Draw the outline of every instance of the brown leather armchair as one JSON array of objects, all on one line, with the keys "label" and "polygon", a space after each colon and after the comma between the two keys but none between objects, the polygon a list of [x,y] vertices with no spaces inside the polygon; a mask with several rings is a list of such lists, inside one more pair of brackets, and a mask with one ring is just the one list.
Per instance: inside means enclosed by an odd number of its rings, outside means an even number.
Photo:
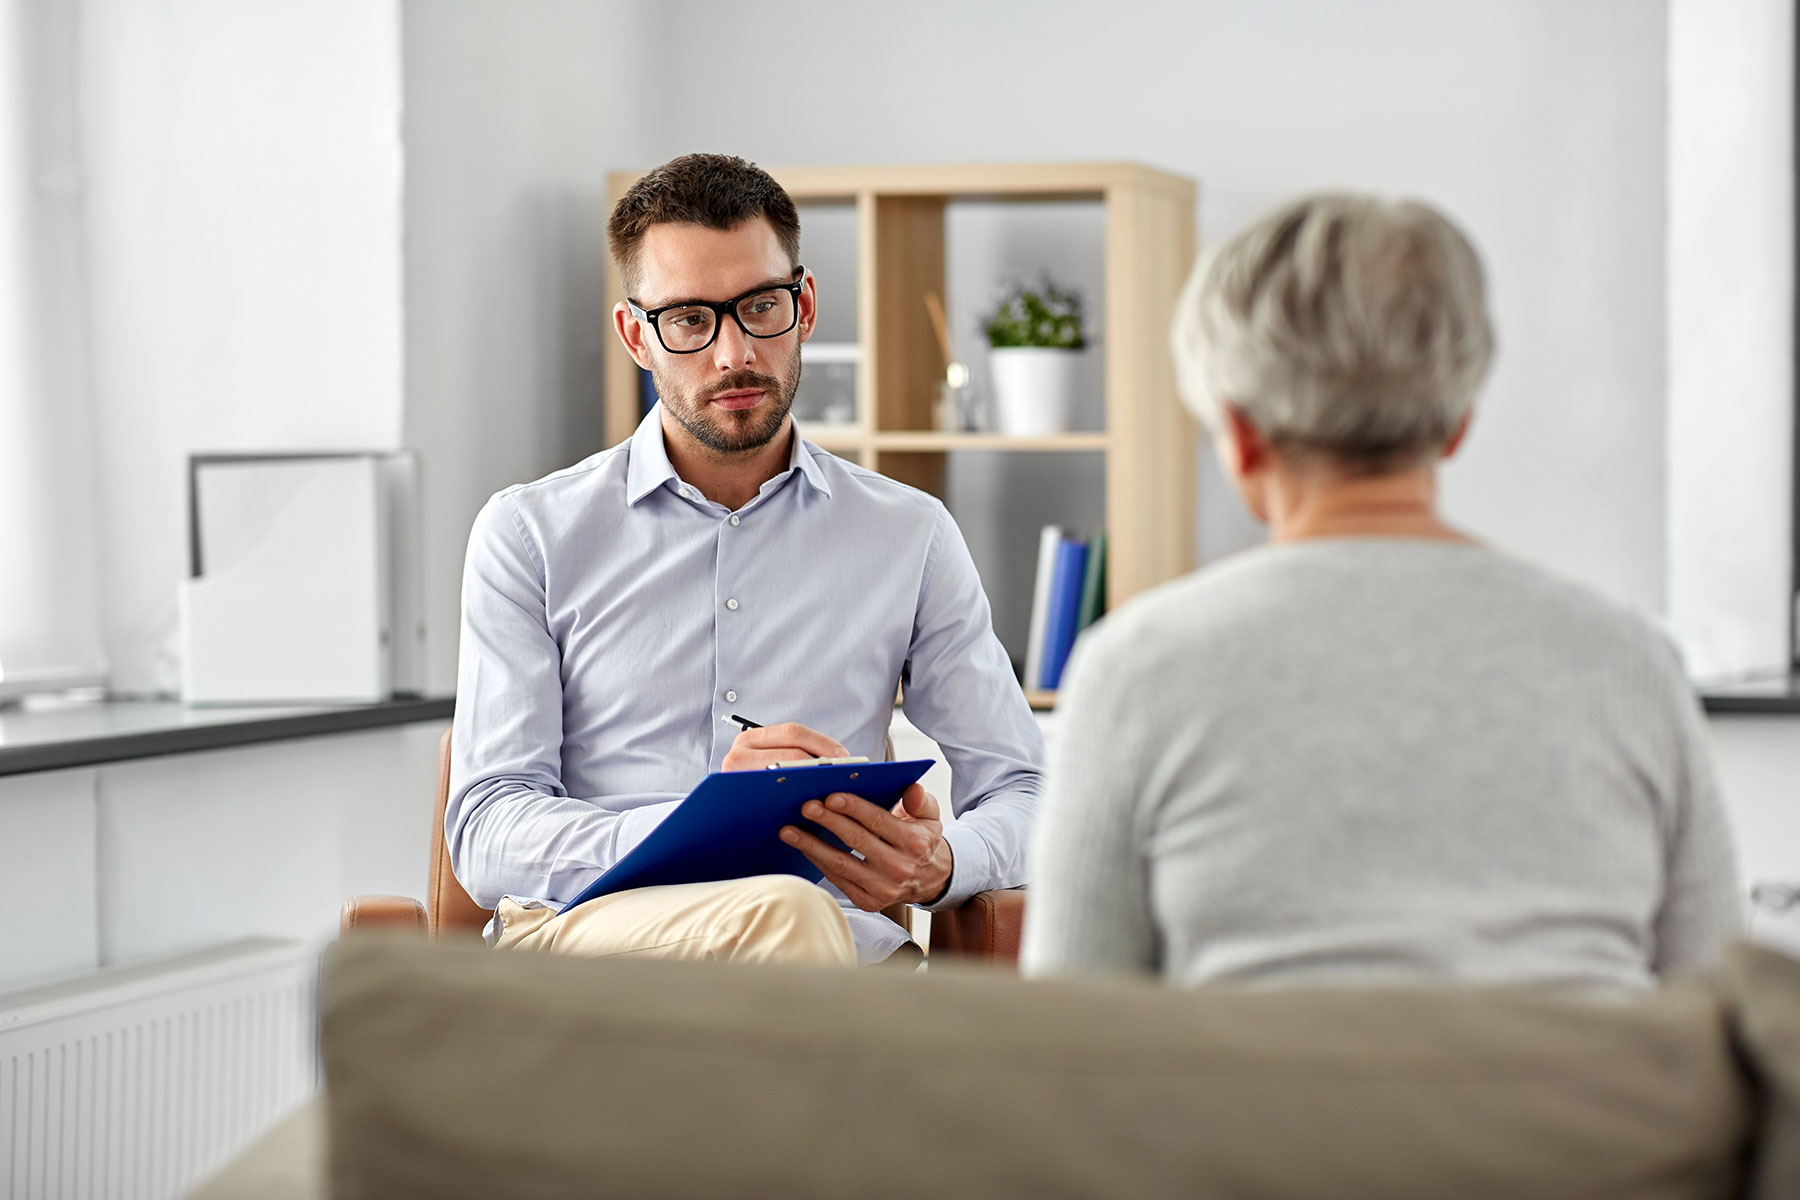
[{"label": "brown leather armchair", "polygon": [[[347,900],[341,909],[340,933],[369,928],[396,928],[414,930],[434,940],[478,936],[492,915],[469,896],[452,872],[444,835],[444,821],[449,789],[451,733],[446,731],[440,743],[435,813],[430,832],[430,873],[426,903],[410,897],[383,895],[358,895]],[[1017,961],[1025,900],[1024,889],[981,892],[957,908],[932,913],[929,953],[970,956],[998,963],[1012,963]],[[908,923],[906,905],[887,911],[904,925]]]}]

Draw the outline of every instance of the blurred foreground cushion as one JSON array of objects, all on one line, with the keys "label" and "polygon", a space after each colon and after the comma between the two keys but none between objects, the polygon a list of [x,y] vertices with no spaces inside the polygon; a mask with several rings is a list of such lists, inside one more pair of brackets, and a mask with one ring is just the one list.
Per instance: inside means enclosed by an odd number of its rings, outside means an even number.
[{"label": "blurred foreground cushion", "polygon": [[329,951],[320,997],[333,1191],[339,1197],[853,1195],[866,1197],[1231,1196],[1286,1197],[1721,1197],[1735,1195],[1752,1124],[1718,999],[1701,985],[1674,987],[1639,1001],[1601,1003],[1472,991],[1172,991],[1147,982],[1027,982],[988,971],[828,972],[530,955],[371,937],[340,942]]},{"label": "blurred foreground cushion", "polygon": [[1800,1196],[1800,961],[1751,944],[1732,946],[1725,975],[1735,1014],[1737,1031],[1762,1090],[1762,1116],[1751,1196],[1757,1200],[1790,1200]]}]

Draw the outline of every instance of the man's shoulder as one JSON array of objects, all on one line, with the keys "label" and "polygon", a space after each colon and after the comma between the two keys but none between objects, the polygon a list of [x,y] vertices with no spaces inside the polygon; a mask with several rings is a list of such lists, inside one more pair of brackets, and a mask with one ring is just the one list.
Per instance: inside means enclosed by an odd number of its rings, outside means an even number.
[{"label": "man's shoulder", "polygon": [[531,481],[511,485],[492,494],[475,518],[471,531],[471,546],[503,547],[523,545],[540,563],[550,544],[559,540],[571,521],[591,518],[591,514],[605,510],[604,497],[611,491],[623,497],[626,459],[626,446],[620,444]]},{"label": "man's shoulder", "polygon": [[562,508],[573,497],[599,493],[612,486],[623,487],[628,460],[629,443],[620,443],[534,480],[510,485],[497,493],[494,498],[526,513],[543,507]]},{"label": "man's shoulder", "polygon": [[927,492],[823,450],[809,442],[808,447],[830,487],[833,500],[843,499],[848,507],[890,515],[897,521],[915,521],[929,528],[949,516],[941,500]]}]

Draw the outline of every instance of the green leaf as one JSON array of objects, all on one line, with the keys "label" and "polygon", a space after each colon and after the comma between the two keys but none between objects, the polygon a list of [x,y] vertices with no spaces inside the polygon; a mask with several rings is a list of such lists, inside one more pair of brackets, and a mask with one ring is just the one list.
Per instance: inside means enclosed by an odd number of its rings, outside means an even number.
[{"label": "green leaf", "polygon": [[1039,347],[1081,349],[1085,344],[1080,293],[1060,288],[1043,274],[1036,283],[1011,281],[1000,292],[993,310],[983,321],[984,331],[992,348]]}]

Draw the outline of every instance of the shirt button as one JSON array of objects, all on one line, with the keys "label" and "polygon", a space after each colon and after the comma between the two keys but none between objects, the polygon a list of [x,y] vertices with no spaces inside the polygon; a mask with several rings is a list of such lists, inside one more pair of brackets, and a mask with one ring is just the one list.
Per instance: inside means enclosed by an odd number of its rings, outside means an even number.
[{"label": "shirt button", "polygon": [[738,602],[735,598],[731,598],[726,601],[726,607],[730,610],[736,611],[739,606]]},{"label": "shirt button", "polygon": [[737,693],[733,690],[727,690],[724,695],[725,700],[728,702],[735,702],[737,698]]},{"label": "shirt button", "polygon": [[740,525],[740,520],[739,516],[734,514],[729,517],[729,524],[735,527]]}]

